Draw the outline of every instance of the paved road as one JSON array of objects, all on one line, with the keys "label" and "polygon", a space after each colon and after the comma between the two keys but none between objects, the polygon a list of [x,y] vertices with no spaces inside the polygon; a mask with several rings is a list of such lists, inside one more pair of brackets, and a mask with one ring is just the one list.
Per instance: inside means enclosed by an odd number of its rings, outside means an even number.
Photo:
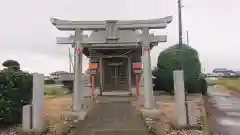
[{"label": "paved road", "polygon": [[224,135],[240,135],[240,97],[237,96],[226,91],[220,90],[219,88],[213,87],[209,87],[208,97],[204,99],[207,101],[207,109],[209,113],[209,121],[211,126],[210,127],[212,131],[213,132],[217,134]]},{"label": "paved road", "polygon": [[[75,135],[117,135],[115,134],[122,135],[120,134],[129,135],[147,135],[147,131],[144,125],[144,121],[141,119],[140,114],[138,111],[136,111],[129,101],[119,101],[120,100],[113,102],[114,101],[108,102],[101,102],[97,104],[94,108],[89,114],[85,120],[80,122],[77,126],[76,130]],[[121,129],[122,132],[120,132]]]}]

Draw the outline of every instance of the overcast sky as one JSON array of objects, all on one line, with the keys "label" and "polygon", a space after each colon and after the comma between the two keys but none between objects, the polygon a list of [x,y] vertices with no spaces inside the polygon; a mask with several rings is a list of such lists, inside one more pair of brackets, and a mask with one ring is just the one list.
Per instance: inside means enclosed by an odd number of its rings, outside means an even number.
[{"label": "overcast sky", "polygon": [[[33,72],[38,72],[46,74],[58,70],[63,70],[68,71],[68,47],[63,45],[56,45],[56,36],[68,36],[69,33],[58,31],[50,22],[50,17],[56,17],[60,19],[79,20],[94,20],[127,19],[131,20],[136,19],[150,19],[159,18],[171,15],[175,18],[167,29],[156,32],[168,34],[168,43],[160,44],[152,50],[151,54],[152,58],[152,67],[156,66],[156,61],[159,53],[164,49],[178,42],[177,7],[177,0],[1,0],[0,7],[0,62],[9,59],[13,59],[19,61],[23,69]],[[189,40],[192,47],[198,50],[203,68],[210,73],[214,67],[224,68],[228,68],[236,70],[240,70],[240,60],[238,60],[240,56],[239,50],[240,40],[240,0],[183,0],[184,7],[183,10],[183,21],[184,31],[189,30]],[[84,57],[84,68],[85,70],[88,62]],[[186,41],[186,32],[184,32],[184,41]]]}]

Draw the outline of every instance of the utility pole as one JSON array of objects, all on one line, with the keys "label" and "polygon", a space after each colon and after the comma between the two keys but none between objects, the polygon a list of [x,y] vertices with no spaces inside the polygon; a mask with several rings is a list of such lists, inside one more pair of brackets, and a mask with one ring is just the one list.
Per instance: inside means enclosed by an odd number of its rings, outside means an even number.
[{"label": "utility pole", "polygon": [[[178,19],[179,23],[178,21],[179,25],[179,48],[180,52],[179,59],[179,69],[183,71],[183,79],[184,77],[184,67],[183,62],[184,64],[183,53],[182,55],[183,51],[182,49],[183,39],[183,35],[182,20],[182,1],[180,0],[178,0]],[[185,102],[186,114],[186,122],[188,126],[189,123],[189,117],[188,110],[187,97],[187,93],[184,88],[185,94],[185,98],[184,96],[185,100],[184,98]]]},{"label": "utility pole", "polygon": [[178,60],[179,67],[178,67],[180,70],[183,69],[183,63],[182,65],[183,58],[182,53],[181,55],[182,49],[183,40],[182,42],[183,38],[182,34],[183,36],[182,29],[182,4],[181,0],[178,0],[178,20],[179,32],[179,36],[178,34],[179,38],[179,42],[178,45],[180,53]]},{"label": "utility pole", "polygon": [[190,32],[186,31],[187,37],[187,45],[189,45],[189,33]]},{"label": "utility pole", "polygon": [[179,46],[183,45],[182,44],[182,36],[183,38],[182,33],[182,4],[181,0],[178,0],[178,14],[179,28]]}]

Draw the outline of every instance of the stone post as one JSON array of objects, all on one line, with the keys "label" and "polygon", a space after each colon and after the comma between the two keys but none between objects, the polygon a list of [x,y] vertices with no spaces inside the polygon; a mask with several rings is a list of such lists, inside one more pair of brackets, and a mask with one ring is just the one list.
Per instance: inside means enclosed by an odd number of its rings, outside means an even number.
[{"label": "stone post", "polygon": [[25,131],[30,131],[32,128],[32,105],[27,105],[23,106],[22,112],[23,110],[22,115],[22,130]]},{"label": "stone post", "polygon": [[187,109],[188,107],[188,112],[189,116],[188,114],[189,118],[188,117],[189,121],[189,125],[191,126],[195,126],[198,125],[197,120],[197,116],[201,115],[199,114],[201,113],[197,110],[196,106],[197,106],[195,102],[189,102],[187,103],[188,105]]},{"label": "stone post", "polygon": [[75,54],[74,71],[74,78],[73,95],[73,111],[79,111],[80,109],[80,101],[82,86],[83,86],[82,83],[82,49],[83,49],[80,43],[82,36],[82,31],[78,29],[75,32]]},{"label": "stone post", "polygon": [[149,29],[147,28],[143,28],[142,31],[142,38],[143,56],[143,67],[144,73],[143,71],[144,79],[144,98],[145,96],[144,107],[147,109],[154,109],[155,107],[155,102],[153,90],[152,79],[151,67],[150,50],[150,45],[148,40],[149,34]]},{"label": "stone post", "polygon": [[33,73],[33,92],[32,109],[32,129],[36,131],[41,131],[43,130],[44,122],[44,90],[44,74]]},{"label": "stone post", "polygon": [[183,71],[181,70],[176,70],[173,72],[174,84],[174,88],[175,96],[174,96],[176,104],[176,109],[177,107],[176,111],[177,121],[178,126],[185,126],[187,123],[186,113],[185,98],[185,91],[184,82]]}]

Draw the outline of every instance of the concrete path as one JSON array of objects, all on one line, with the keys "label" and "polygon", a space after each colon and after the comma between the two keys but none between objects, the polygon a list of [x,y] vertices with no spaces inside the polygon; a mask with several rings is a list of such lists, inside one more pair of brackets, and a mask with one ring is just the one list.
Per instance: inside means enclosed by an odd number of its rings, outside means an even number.
[{"label": "concrete path", "polygon": [[207,97],[206,96],[205,101],[207,101],[207,107],[209,118],[209,124],[211,131],[212,129],[213,134],[218,133],[220,133],[220,135],[240,135],[240,97],[237,96],[233,94],[230,93],[232,92],[225,91],[215,87],[209,87],[209,93]]},{"label": "concrete path", "polygon": [[78,123],[75,135],[146,135],[148,134],[145,126],[144,125],[144,121],[141,117],[139,111],[138,111],[132,106],[130,101],[128,101],[128,97],[101,97],[99,98],[101,99],[97,98],[97,102],[93,109],[91,110],[85,120]]}]

